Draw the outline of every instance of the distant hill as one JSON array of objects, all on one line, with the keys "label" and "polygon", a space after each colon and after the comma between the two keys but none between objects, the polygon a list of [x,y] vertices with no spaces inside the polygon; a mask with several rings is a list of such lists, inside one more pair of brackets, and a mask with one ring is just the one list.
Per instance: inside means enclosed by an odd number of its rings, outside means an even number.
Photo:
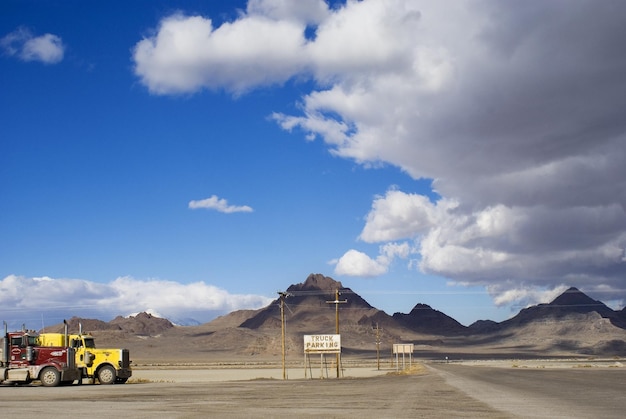
[{"label": "distant hill", "polygon": [[[290,330],[295,330],[305,332],[317,333],[321,330],[325,330],[329,333],[334,331],[336,320],[335,309],[339,311],[340,323],[349,324],[357,324],[364,317],[372,316],[381,311],[374,308],[361,297],[350,289],[345,287],[339,282],[320,274],[310,274],[304,282],[289,286],[286,291],[285,306],[286,318],[288,318]],[[280,299],[278,298],[265,308],[258,311],[248,319],[241,323],[240,327],[255,329],[266,327],[280,327]],[[336,308],[334,302],[336,292],[339,292],[339,301]]]},{"label": "distant hill", "polygon": [[454,319],[439,311],[433,309],[428,305],[418,303],[409,314],[395,313],[392,318],[409,329],[417,332],[430,334],[449,335],[457,335],[467,333],[467,328]]},{"label": "distant hill", "polygon": [[[69,333],[77,333],[82,326],[83,333],[88,333],[108,331],[114,331],[132,334],[142,336],[152,336],[160,334],[174,326],[169,320],[157,317],[147,313],[141,312],[134,316],[123,317],[119,316],[109,322],[93,319],[85,319],[77,317],[73,317],[67,322]],[[61,333],[65,330],[63,323],[44,328],[45,332]]]},{"label": "distant hill", "polygon": [[169,329],[175,326],[167,319],[154,316],[145,312],[141,312],[135,316],[129,316],[127,317],[119,316],[109,322],[110,324],[118,326],[121,330],[132,333],[136,335],[149,336],[154,336],[160,334]]},{"label": "distant hill", "polygon": [[551,321],[560,319],[577,314],[585,314],[596,313],[602,318],[608,319],[615,326],[626,330],[626,322],[622,312],[618,312],[613,310],[600,301],[594,300],[576,288],[571,287],[553,300],[552,302],[545,304],[541,304],[523,309],[515,316],[507,320],[500,323],[500,328],[504,328],[525,325],[529,323]]},{"label": "distant hill", "polygon": [[[89,332],[107,330],[120,330],[119,325],[115,325],[101,320],[93,319],[85,319],[74,316],[67,321],[69,333],[78,333],[81,326],[83,332]],[[64,323],[53,325],[54,326],[45,327],[41,332],[56,333],[64,333]]]},{"label": "distant hill", "polygon": [[[334,334],[338,314],[343,353],[353,355],[374,354],[377,347],[388,354],[393,343],[415,343],[416,356],[427,357],[504,357],[544,357],[594,355],[611,356],[626,356],[626,310],[614,311],[601,302],[592,299],[576,288],[571,288],[547,304],[541,304],[524,309],[511,319],[499,323],[489,320],[482,320],[466,327],[446,314],[418,302],[409,314],[395,313],[391,316],[372,306],[354,291],[331,278],[320,274],[310,274],[304,282],[288,286],[284,303],[287,354],[299,357],[303,353],[303,334]],[[133,359],[150,362],[174,359],[178,362],[200,362],[210,359],[224,359],[258,357],[279,357],[281,349],[281,326],[280,297],[259,310],[238,310],[198,326],[177,326],[166,320],[144,312],[128,317],[118,317],[108,323],[98,320],[73,318],[69,320],[70,331],[77,331],[80,322],[84,331],[93,332],[99,346],[130,348]],[[63,323],[45,330],[63,332]]]}]

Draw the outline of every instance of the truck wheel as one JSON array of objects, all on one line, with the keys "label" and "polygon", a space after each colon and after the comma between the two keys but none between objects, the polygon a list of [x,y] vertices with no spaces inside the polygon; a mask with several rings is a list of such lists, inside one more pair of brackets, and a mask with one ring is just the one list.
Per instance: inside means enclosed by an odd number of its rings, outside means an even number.
[{"label": "truck wheel", "polygon": [[61,381],[61,373],[55,368],[50,366],[43,369],[40,374],[40,380],[43,386],[50,387],[58,386]]},{"label": "truck wheel", "polygon": [[114,368],[108,365],[103,367],[98,371],[98,379],[101,384],[106,384],[106,385],[114,383],[116,378],[116,373]]}]

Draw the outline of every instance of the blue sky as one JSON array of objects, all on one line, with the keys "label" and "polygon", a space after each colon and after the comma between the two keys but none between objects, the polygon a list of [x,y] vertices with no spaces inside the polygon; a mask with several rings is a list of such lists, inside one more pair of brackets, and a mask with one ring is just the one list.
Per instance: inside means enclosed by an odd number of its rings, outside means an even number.
[{"label": "blue sky", "polygon": [[7,1],[0,4],[0,316],[13,323],[55,323],[70,315],[105,319],[149,309],[174,319],[193,318],[203,322],[236,309],[262,307],[291,284],[303,282],[310,273],[322,273],[342,282],[386,313],[409,312],[416,303],[426,303],[467,325],[479,319],[503,320],[529,304],[549,301],[571,285],[618,308],[623,308],[626,236],[625,102],[626,84],[624,4],[610,1],[526,2],[522,5],[487,1],[462,2],[369,0],[327,3],[321,0],[179,1],[94,1]]}]

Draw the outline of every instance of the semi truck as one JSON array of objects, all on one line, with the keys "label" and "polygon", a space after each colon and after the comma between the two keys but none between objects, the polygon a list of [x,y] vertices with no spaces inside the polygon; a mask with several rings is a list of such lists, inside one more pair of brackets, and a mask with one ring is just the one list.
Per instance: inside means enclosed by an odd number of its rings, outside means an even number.
[{"label": "semi truck", "polygon": [[96,380],[102,384],[118,384],[125,383],[132,375],[131,363],[128,349],[101,349],[96,347],[94,337],[90,334],[83,333],[82,329],[82,325],[79,325],[79,334],[45,333],[38,334],[38,342],[42,347],[57,346],[70,346],[75,352],[75,363],[82,370],[83,378],[89,378],[93,384]]},{"label": "semi truck", "polygon": [[50,387],[65,384],[71,384],[75,381],[82,382],[82,373],[75,361],[75,349],[64,346],[55,346],[41,347],[38,343],[38,334],[34,331],[29,331],[24,328],[18,332],[8,332],[7,323],[4,321],[4,334],[1,340],[0,349],[0,383],[28,384],[38,379],[44,386]]}]

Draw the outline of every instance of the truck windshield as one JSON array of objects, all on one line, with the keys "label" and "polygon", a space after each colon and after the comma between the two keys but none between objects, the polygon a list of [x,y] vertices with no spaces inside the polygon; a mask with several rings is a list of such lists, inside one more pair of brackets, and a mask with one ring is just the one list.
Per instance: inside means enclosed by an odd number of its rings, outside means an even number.
[{"label": "truck windshield", "polygon": [[37,336],[23,335],[19,335],[21,336],[11,336],[11,345],[14,346],[24,347],[25,346],[36,346],[37,344]]},{"label": "truck windshield", "polygon": [[86,349],[87,348],[95,348],[95,342],[93,338],[85,338],[84,340]]}]

